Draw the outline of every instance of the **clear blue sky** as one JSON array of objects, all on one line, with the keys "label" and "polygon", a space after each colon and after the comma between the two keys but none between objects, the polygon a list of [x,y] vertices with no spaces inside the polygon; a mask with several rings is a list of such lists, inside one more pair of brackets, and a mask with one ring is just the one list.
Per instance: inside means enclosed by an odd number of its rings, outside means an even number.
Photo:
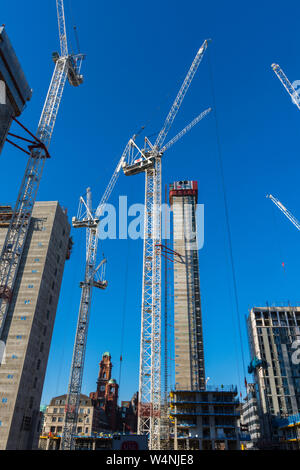
[{"label": "clear blue sky", "polygon": [[[117,161],[129,137],[150,120],[146,131],[148,135],[158,131],[197,50],[205,38],[213,39],[176,120],[170,137],[212,103],[212,90],[208,57],[212,67],[228,201],[246,362],[249,360],[244,317],[252,306],[275,302],[299,302],[299,233],[265,196],[267,192],[276,195],[296,216],[300,217],[299,160],[299,144],[300,114],[271,69],[271,62],[278,62],[292,81],[300,78],[299,49],[300,2],[291,1],[288,9],[283,2],[249,1],[208,2],[167,0],[102,2],[98,0],[65,0],[70,39],[73,21],[77,23],[82,51],[88,55],[83,67],[85,84],[77,89],[66,86],[50,149],[52,157],[47,163],[38,195],[38,200],[59,200],[62,206],[67,207],[70,217],[77,213],[78,199],[88,185],[92,187],[95,204],[99,201]],[[163,183],[181,179],[196,179],[199,186],[199,202],[205,203],[205,244],[199,255],[203,313],[206,371],[212,383],[238,383],[237,362],[243,379],[227,239],[222,189],[217,157],[215,122],[212,113],[164,155],[163,162]],[[108,258],[107,274],[109,286],[106,292],[94,291],[84,376],[83,393],[95,390],[99,362],[103,351],[111,351],[114,366],[113,374],[118,380],[122,317],[124,305],[126,263],[129,258],[121,397],[128,400],[138,387],[142,252],[142,241],[105,241],[100,248]],[[51,53],[59,48],[58,39],[55,0],[6,2],[1,6],[2,19],[33,90],[33,97],[22,117],[23,123],[35,131],[53,69]],[[42,403],[48,403],[51,397],[66,392],[80,296],[79,282],[82,278],[84,265],[84,232],[72,230],[75,243],[72,257],[66,265],[49,359]],[[1,177],[0,198],[2,203],[14,203],[27,158],[7,145],[1,156]],[[144,180],[142,175],[129,179],[122,175],[111,202],[117,203],[117,195],[128,195],[129,202],[143,202]],[[281,261],[287,266],[283,272]]]}]

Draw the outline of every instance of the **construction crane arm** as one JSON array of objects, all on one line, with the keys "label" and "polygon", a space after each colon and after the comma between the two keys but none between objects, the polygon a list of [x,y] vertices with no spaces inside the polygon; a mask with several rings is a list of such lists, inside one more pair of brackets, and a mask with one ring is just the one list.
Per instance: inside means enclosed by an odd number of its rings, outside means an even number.
[{"label": "construction crane arm", "polygon": [[56,0],[57,13],[58,25],[60,44],[61,57],[67,57],[68,55],[68,50],[67,39],[66,28],[64,10],[64,4],[63,0]]},{"label": "construction crane arm", "polygon": [[161,149],[162,154],[174,144],[191,129],[211,111],[210,107],[203,112],[199,115],[183,129],[173,138]]},{"label": "construction crane arm", "polygon": [[205,40],[202,45],[198,51],[190,68],[181,87],[171,108],[169,112],[162,128],[157,138],[154,146],[160,149],[162,145],[179,110],[183,100],[192,81],[202,59],[207,48],[208,40]]},{"label": "construction crane arm", "polygon": [[300,224],[299,222],[287,208],[276,198],[270,194],[270,195],[265,196],[270,199],[283,213],[292,223],[299,231],[300,229]]},{"label": "construction crane arm", "polygon": [[285,88],[289,94],[293,102],[298,108],[300,111],[300,96],[283,71],[278,64],[273,63],[271,66],[274,72]]}]

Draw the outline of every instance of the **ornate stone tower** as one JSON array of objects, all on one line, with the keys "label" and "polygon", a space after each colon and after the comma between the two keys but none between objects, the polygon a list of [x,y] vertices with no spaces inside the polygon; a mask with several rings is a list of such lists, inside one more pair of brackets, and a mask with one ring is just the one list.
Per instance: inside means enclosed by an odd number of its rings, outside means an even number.
[{"label": "ornate stone tower", "polygon": [[104,410],[111,430],[116,430],[118,425],[118,390],[119,386],[116,381],[117,380],[111,378],[112,364],[111,360],[111,356],[109,352],[105,352],[102,356],[102,359],[100,363],[99,373],[97,381],[97,388],[96,392],[90,393],[90,398],[96,402],[98,407]]}]

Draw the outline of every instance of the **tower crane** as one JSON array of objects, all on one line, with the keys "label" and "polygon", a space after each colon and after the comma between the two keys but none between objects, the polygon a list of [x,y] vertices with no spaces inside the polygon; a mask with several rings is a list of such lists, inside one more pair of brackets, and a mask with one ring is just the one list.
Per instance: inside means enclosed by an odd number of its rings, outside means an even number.
[{"label": "tower crane", "polygon": [[31,147],[30,154],[10,223],[3,246],[0,261],[0,339],[2,335],[13,291],[17,273],[31,218],[33,208],[36,198],[46,159],[49,155],[48,150],[64,88],[67,78],[71,86],[77,86],[82,83],[81,66],[84,54],[69,54],[68,49],[63,0],[56,0],[60,47],[60,55],[57,51],[52,55],[55,65],[53,74],[38,125],[36,140],[38,144]]},{"label": "tower crane", "polygon": [[81,295],[75,339],[74,344],[65,413],[65,421],[61,443],[61,450],[75,450],[75,438],[83,374],[90,313],[92,298],[93,286],[104,290],[107,286],[107,281],[104,280],[106,260],[104,259],[96,266],[98,241],[98,228],[101,215],[117,181],[127,151],[128,143],[105,191],[95,213],[92,211],[92,200],[90,187],[87,190],[86,200],[80,196],[79,208],[77,217],[72,217],[72,224],[74,228],[86,228],[86,253],[85,274],[84,281],[80,283],[81,290]]},{"label": "tower crane", "polygon": [[160,450],[161,384],[161,259],[156,246],[161,245],[161,160],[164,152],[210,112],[210,108],[203,112],[187,126],[173,139],[164,146],[164,142],[207,48],[208,40],[205,40],[198,51],[154,144],[153,146],[146,136],[144,149],[140,149],[133,139],[130,140],[126,160],[123,164],[123,171],[127,176],[145,172],[145,204],[144,227],[142,299],[141,324],[139,388],[138,421],[138,434],[149,434],[149,448],[153,450]]},{"label": "tower crane", "polygon": [[289,94],[293,102],[298,108],[300,111],[300,96],[283,71],[278,64],[273,63],[271,66],[276,75],[283,85]]},{"label": "tower crane", "polygon": [[300,229],[300,223],[286,207],[275,197],[270,194],[265,197],[269,198],[283,213],[292,223],[299,231]]}]

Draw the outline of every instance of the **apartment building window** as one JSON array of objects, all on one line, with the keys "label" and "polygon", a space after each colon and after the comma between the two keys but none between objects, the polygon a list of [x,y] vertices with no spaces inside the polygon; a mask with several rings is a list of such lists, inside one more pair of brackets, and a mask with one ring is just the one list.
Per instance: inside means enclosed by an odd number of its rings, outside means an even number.
[{"label": "apartment building window", "polygon": [[7,403],[7,398],[3,397],[5,398],[2,398],[2,403]]},{"label": "apartment building window", "polygon": [[37,362],[37,368],[36,366],[37,370],[39,370],[41,361],[40,360],[39,358]]},{"label": "apartment building window", "polygon": [[39,262],[41,260],[39,258],[35,258],[34,261],[35,262]]},{"label": "apartment building window", "polygon": [[56,422],[56,417],[54,415],[52,418],[52,422]]},{"label": "apartment building window", "polygon": [[13,377],[13,375],[12,374],[8,374],[7,377],[8,379],[12,379]]},{"label": "apartment building window", "polygon": [[24,304],[30,304],[31,302],[32,301],[28,299],[24,301]]},{"label": "apartment building window", "polygon": [[40,346],[40,352],[42,352],[44,348],[44,343],[42,342]]},{"label": "apartment building window", "polygon": [[34,380],[33,384],[33,388],[36,388],[37,382],[37,377],[35,377]]},{"label": "apartment building window", "polygon": [[37,273],[37,270],[35,269],[31,271],[33,272],[31,273]]},{"label": "apartment building window", "polygon": [[26,320],[28,318],[25,316],[20,317],[21,320]]},{"label": "apartment building window", "polygon": [[34,286],[33,284],[29,284],[28,287],[29,288],[31,289],[35,287]]},{"label": "apartment building window", "polygon": [[29,402],[29,409],[32,409],[34,400],[34,397],[31,396]]}]

